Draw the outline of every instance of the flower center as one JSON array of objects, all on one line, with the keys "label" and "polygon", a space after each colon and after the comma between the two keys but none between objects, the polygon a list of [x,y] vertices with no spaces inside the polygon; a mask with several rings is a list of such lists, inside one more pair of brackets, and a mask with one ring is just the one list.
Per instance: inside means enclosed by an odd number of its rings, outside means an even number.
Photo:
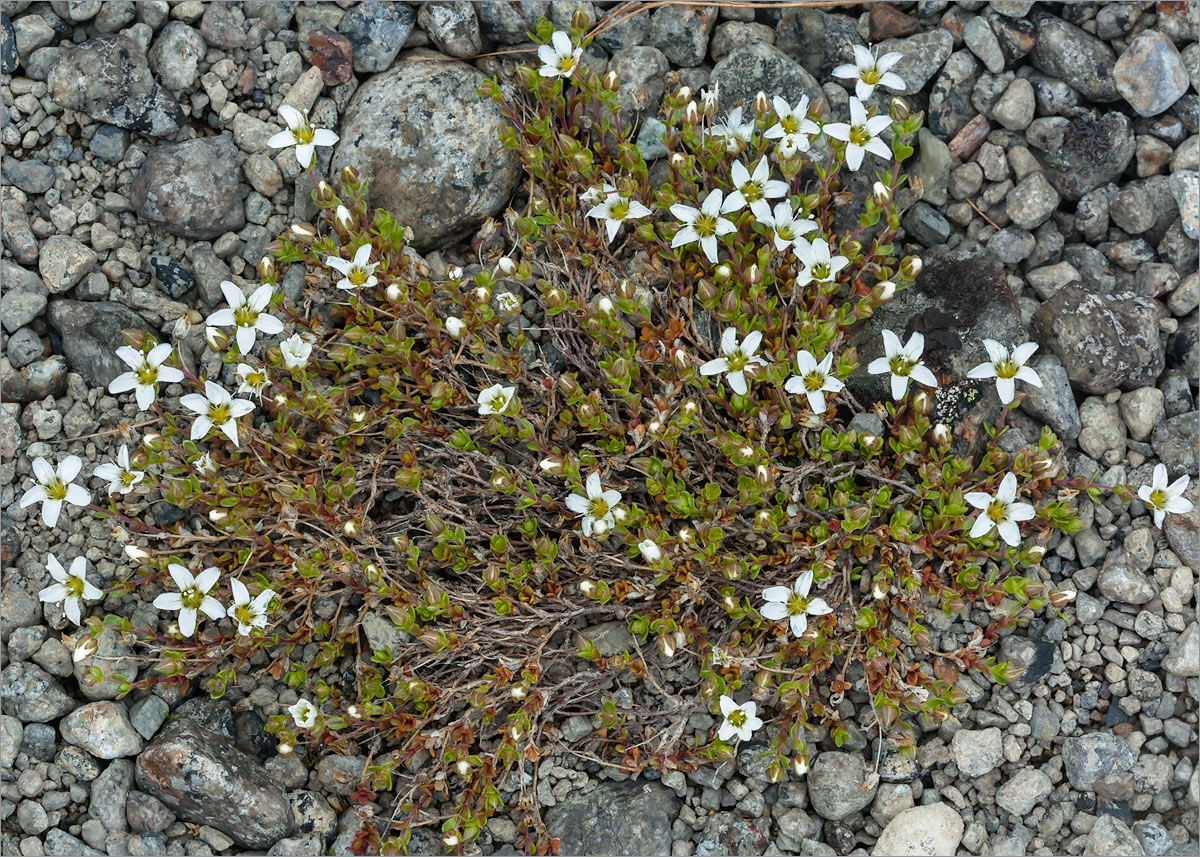
[{"label": "flower center", "polygon": [[194,610],[198,609],[203,602],[205,596],[197,587],[193,585],[181,591],[181,601],[184,608]]},{"label": "flower center", "polygon": [[807,613],[809,599],[794,593],[789,597],[787,604],[789,615],[802,615]]},{"label": "flower center", "polygon": [[504,411],[507,407],[509,401],[507,395],[501,393],[497,393],[492,398],[490,402],[490,407],[494,410],[498,412]]},{"label": "flower center", "polygon": [[795,133],[798,129],[798,120],[792,115],[787,115],[780,120],[780,124],[786,134],[790,134]]},{"label": "flower center", "polygon": [[576,66],[576,62],[573,55],[568,55],[559,58],[559,69],[562,74],[569,76],[573,71]]},{"label": "flower center", "polygon": [[995,522],[999,523],[1007,520],[1009,507],[1008,504],[998,500],[993,500],[988,506],[986,511],[989,518]]},{"label": "flower center", "polygon": [[313,141],[315,133],[313,128],[305,117],[299,126],[293,130],[293,135],[297,144],[309,144]]},{"label": "flower center", "polygon": [[369,273],[365,268],[353,267],[348,274],[347,277],[351,284],[355,286],[361,286],[366,283]]},{"label": "flower center", "polygon": [[1162,509],[1167,501],[1166,493],[1160,489],[1154,489],[1150,492],[1149,503],[1154,509]]},{"label": "flower center", "polygon": [[55,476],[44,487],[48,498],[52,501],[64,501],[69,490],[60,477]]},{"label": "flower center", "polygon": [[889,369],[892,374],[903,377],[907,377],[916,364],[914,361],[902,355],[897,355],[889,359]]},{"label": "flower center", "polygon": [[610,510],[606,501],[601,498],[592,500],[589,509],[589,516],[596,519],[604,519],[608,514]]},{"label": "flower center", "polygon": [[748,357],[739,350],[727,356],[726,360],[730,371],[740,371],[748,364]]},{"label": "flower center", "polygon": [[878,84],[881,79],[882,75],[877,68],[871,67],[860,72],[860,79],[865,83],[873,85]]},{"label": "flower center", "polygon": [[812,266],[810,271],[814,279],[821,280],[827,280],[831,275],[829,265],[825,263],[819,263]]},{"label": "flower center", "polygon": [[620,197],[610,206],[609,219],[619,221],[625,219],[629,213],[630,205],[628,201]]},{"label": "flower center", "polygon": [[777,224],[775,230],[777,235],[787,241],[791,241],[795,239],[795,233],[791,223],[787,224]]},{"label": "flower center", "polygon": [[732,710],[727,717],[728,722],[735,727],[740,728],[746,724],[747,718],[746,714],[741,709]]},{"label": "flower center", "polygon": [[228,405],[224,404],[210,404],[208,411],[208,417],[214,425],[220,426],[226,423],[230,418],[230,409]]},{"label": "flower center", "polygon": [[135,474],[127,470],[123,470],[120,475],[121,483],[128,488],[135,484],[136,480]]},{"label": "flower center", "polygon": [[1014,378],[1019,368],[1010,357],[996,363],[994,367],[999,378]]},{"label": "flower center", "polygon": [[157,378],[158,372],[157,368],[147,362],[143,362],[142,366],[137,369],[135,373],[137,381],[139,386],[151,386],[157,382]]},{"label": "flower center", "polygon": [[256,614],[249,604],[243,604],[234,608],[233,613],[233,617],[240,625],[252,625],[256,617]]},{"label": "flower center", "polygon": [[749,180],[740,189],[746,202],[752,202],[763,198],[764,194],[764,188],[760,182],[753,180]]},{"label": "flower center", "polygon": [[872,135],[866,126],[859,125],[851,128],[849,135],[851,144],[859,146],[866,146],[872,139]]},{"label": "flower center", "polygon": [[238,327],[253,327],[257,321],[258,314],[253,308],[248,305],[242,305],[233,311],[235,323]]},{"label": "flower center", "polygon": [[701,213],[695,220],[693,227],[699,236],[703,238],[714,236],[716,232],[717,224],[717,220],[716,216]]},{"label": "flower center", "polygon": [[78,599],[82,597],[84,590],[84,582],[82,578],[74,576],[68,576],[64,586],[67,591],[69,598],[74,598]]},{"label": "flower center", "polygon": [[804,378],[804,382],[806,389],[810,392],[815,392],[821,390],[825,382],[825,377],[822,373],[813,371],[807,374]]}]

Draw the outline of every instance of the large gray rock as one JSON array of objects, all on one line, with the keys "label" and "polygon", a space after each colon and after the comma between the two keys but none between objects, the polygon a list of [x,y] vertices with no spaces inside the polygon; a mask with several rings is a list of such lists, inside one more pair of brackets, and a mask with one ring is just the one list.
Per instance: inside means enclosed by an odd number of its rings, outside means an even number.
[{"label": "large gray rock", "polygon": [[465,237],[486,218],[502,211],[522,175],[517,154],[500,143],[497,135],[504,121],[497,104],[475,93],[485,78],[465,63],[407,60],[372,78],[357,90],[343,117],[340,141],[333,156],[333,171],[352,164],[370,184],[369,204],[386,209],[402,224],[413,229],[413,244],[419,251]]},{"label": "large gray rock", "polygon": [[[910,95],[921,92],[925,85],[946,63],[954,50],[954,38],[946,29],[936,28],[901,39],[886,39],[877,45],[879,55],[895,51],[902,57],[891,70],[902,78],[907,86],[904,94]],[[890,95],[888,90],[881,91]]]},{"label": "large gray rock", "polygon": [[951,750],[955,763],[961,774],[972,779],[983,776],[1003,762],[1002,734],[999,728],[992,727],[980,730],[961,729],[953,736]]},{"label": "large gray rock", "polygon": [[[5,711],[15,716],[23,723],[45,723],[59,718],[73,709],[76,702],[63,689],[58,680],[33,663],[19,661],[10,664],[0,675],[0,696],[3,700]],[[10,581],[6,581],[6,589],[10,585]]]},{"label": "large gray rock", "polygon": [[996,790],[996,800],[997,806],[1018,818],[1022,818],[1030,813],[1032,809],[1048,796],[1053,789],[1053,785],[1046,773],[1034,768],[1024,768]]},{"label": "large gray rock", "polygon": [[169,21],[159,33],[148,54],[148,60],[152,68],[165,87],[175,92],[191,88],[195,81],[199,64],[205,57],[207,46],[203,37],[198,31],[181,21]]},{"label": "large gray rock", "polygon": [[162,136],[174,134],[184,122],[184,116],[174,97],[154,79],[147,62],[147,57],[133,41],[123,35],[111,34],[98,37],[62,51],[47,79],[48,95],[63,108],[81,111],[96,120],[153,136]]},{"label": "large gray rock", "polygon": [[244,202],[247,187],[240,181],[240,155],[229,133],[199,138],[178,143],[161,144],[150,151],[132,183],[131,200],[139,216],[145,220],[162,226],[173,234],[189,238],[205,239],[240,230],[245,223]]},{"label": "large gray rock", "polygon": [[153,327],[141,317],[121,304],[113,302],[85,302],[69,300],[58,300],[50,303],[47,316],[50,323],[61,335],[64,356],[72,369],[80,374],[90,386],[104,388],[118,375],[128,370],[128,366],[115,355],[116,349],[126,343],[125,330],[153,331]]},{"label": "large gray rock", "polygon": [[69,290],[94,268],[98,260],[96,253],[89,247],[69,236],[52,235],[44,242],[39,259],[39,271],[47,288],[51,294],[58,294]]},{"label": "large gray rock", "polygon": [[1111,48],[1101,40],[1077,27],[1049,14],[1035,15],[1036,39],[1029,57],[1034,66],[1042,72],[1064,81],[1092,101],[1104,102],[1117,100],[1120,96],[1112,73],[1116,58]]},{"label": "large gray rock", "polygon": [[1120,776],[1132,770],[1138,754],[1128,742],[1110,732],[1097,731],[1078,736],[1072,736],[1064,742],[1062,755],[1067,775],[1073,787],[1084,792],[1091,791],[1098,780],[1110,775]]},{"label": "large gray rock", "polygon": [[337,29],[349,39],[353,48],[353,68],[357,73],[374,73],[386,70],[392,63],[411,32],[416,19],[416,13],[405,3],[383,2],[379,0],[368,0],[353,7],[343,18]]},{"label": "large gray rock", "polygon": [[928,116],[930,130],[947,139],[953,138],[978,112],[971,101],[971,94],[980,74],[979,62],[968,50],[960,50],[953,53],[946,62],[930,93]]},{"label": "large gray rock", "polygon": [[64,740],[81,748],[100,759],[113,759],[135,755],[143,749],[144,741],[131,722],[124,704],[109,700],[103,700],[80,706],[63,718],[59,728]]},{"label": "large gray rock", "polygon": [[904,810],[896,815],[886,826],[872,850],[872,855],[883,857],[900,857],[904,855],[947,855],[957,853],[965,828],[963,820],[955,810],[943,801]]},{"label": "large gray rock", "polygon": [[795,59],[809,72],[822,80],[830,79],[832,70],[839,65],[853,62],[853,46],[864,44],[853,19],[845,15],[826,12],[820,8],[784,9],[775,30],[775,45]]},{"label": "large gray rock", "polygon": [[656,47],[660,49],[674,65],[684,67],[698,66],[703,61],[708,53],[709,38],[718,18],[718,7],[698,4],[673,4],[660,7],[651,15],[650,37]]},{"label": "large gray rock", "polygon": [[538,19],[546,16],[548,11],[548,3],[543,0],[480,0],[476,9],[482,31],[491,40],[504,44],[517,44],[528,40],[528,34],[536,31]]},{"label": "large gray rock", "polygon": [[1154,116],[1168,109],[1186,92],[1189,84],[1188,72],[1179,51],[1171,40],[1156,30],[1145,30],[1135,37],[1117,60],[1114,67],[1115,87],[1135,111],[1142,116]]},{"label": "large gray rock", "polygon": [[1119,179],[1136,152],[1136,141],[1130,120],[1124,114],[1113,111],[1097,119],[1088,114],[1082,114],[1070,122],[1064,130],[1062,144],[1049,150],[1044,158],[1049,180],[1060,193],[1069,200],[1078,200],[1090,191]]},{"label": "large gray rock", "polygon": [[617,782],[603,783],[591,792],[571,794],[546,812],[547,825],[552,835],[560,840],[560,852],[566,854],[642,855],[671,853],[671,826],[679,809],[679,802],[674,793],[660,784],[646,781]]},{"label": "large gray rock", "polygon": [[1193,677],[1200,676],[1200,624],[1194,621],[1175,639],[1162,663],[1163,669],[1170,674],[1185,677]]},{"label": "large gray rock", "polygon": [[698,857],[722,857],[726,855],[757,855],[766,853],[771,840],[771,830],[768,818],[747,818],[737,812],[721,811],[710,814],[696,844],[694,854]]},{"label": "large gray rock", "polygon": [[1029,363],[1043,383],[1040,388],[1028,384],[1023,387],[1025,394],[1020,406],[1022,410],[1044,421],[1060,438],[1074,440],[1082,430],[1082,424],[1068,375],[1061,361],[1053,353],[1042,350]]},{"label": "large gray rock", "polygon": [[802,66],[778,48],[764,42],[738,46],[714,66],[710,81],[718,85],[721,109],[726,111],[740,102],[747,111],[751,110],[755,96],[761,90],[772,96],[778,95],[794,105],[803,95],[812,100],[822,96],[820,85]]},{"label": "large gray rock", "polygon": [[171,722],[137,758],[136,781],[139,789],[157,798],[183,819],[198,824],[207,824],[221,831],[246,848],[265,850],[292,831],[293,819],[289,802],[284,791],[258,762],[235,747],[232,741],[189,720],[183,719]]},{"label": "large gray rock", "polygon": [[1125,822],[1109,814],[1105,814],[1098,817],[1084,844],[1084,853],[1098,857],[1143,857],[1146,853],[1141,841]]},{"label": "large gray rock", "polygon": [[1195,475],[1200,467],[1200,452],[1197,448],[1196,438],[1200,433],[1200,412],[1193,411],[1179,414],[1159,423],[1152,431],[1150,442],[1155,453],[1167,468],[1172,481],[1185,474]]},{"label": "large gray rock", "polygon": [[870,805],[878,787],[877,783],[865,789],[868,771],[860,755],[843,752],[831,751],[820,753],[814,761],[808,775],[808,792],[813,808],[821,817],[833,821],[840,821]]},{"label": "large gray rock", "polygon": [[1057,291],[1033,314],[1032,326],[1036,340],[1060,359],[1072,384],[1078,389],[1089,394],[1103,395],[1115,389],[1132,389],[1153,383],[1165,366],[1165,350],[1158,333],[1159,320],[1166,315],[1165,309],[1155,300],[1140,297],[1118,298],[1105,297],[1070,283]]}]

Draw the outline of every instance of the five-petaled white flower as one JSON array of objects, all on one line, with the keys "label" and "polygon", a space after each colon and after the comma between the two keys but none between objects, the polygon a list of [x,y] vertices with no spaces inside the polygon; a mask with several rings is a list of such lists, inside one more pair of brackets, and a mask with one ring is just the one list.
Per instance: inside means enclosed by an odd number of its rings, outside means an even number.
[{"label": "five-petaled white flower", "polygon": [[718,730],[718,740],[727,741],[735,736],[744,741],[750,740],[754,731],[762,726],[763,722],[757,715],[757,704],[752,700],[740,705],[727,695],[722,695],[719,700],[719,709],[724,719]]},{"label": "five-petaled white flower", "polygon": [[662,551],[655,541],[647,538],[638,544],[638,549],[645,560],[650,563],[654,563],[662,558]]},{"label": "five-petaled white flower", "polygon": [[832,123],[825,125],[824,130],[827,136],[846,143],[845,152],[846,164],[851,171],[857,171],[861,165],[866,151],[885,159],[889,159],[892,153],[888,145],[878,135],[891,124],[891,119],[885,115],[867,116],[866,108],[858,98],[850,97],[850,123]]},{"label": "five-petaled white flower", "polygon": [[776,160],[785,160],[793,158],[809,150],[809,142],[806,136],[798,132],[792,132],[781,137],[776,147]]},{"label": "five-petaled white flower", "polygon": [[197,393],[181,396],[180,403],[198,415],[191,428],[190,439],[194,441],[204,439],[214,426],[223,432],[235,446],[239,446],[237,427],[237,420],[254,410],[254,404],[246,399],[233,399],[227,391],[214,381],[206,380],[204,396]]},{"label": "five-petaled white flower", "polygon": [[303,369],[307,364],[312,352],[312,345],[304,340],[296,333],[281,342],[279,347],[286,369]]},{"label": "five-petaled white flower", "polygon": [[96,466],[92,476],[106,480],[108,484],[108,494],[127,493],[144,480],[144,472],[130,470],[130,459],[127,445],[122,444],[118,451],[115,463],[107,463]]},{"label": "five-petaled white flower", "polygon": [[171,563],[168,567],[168,573],[178,588],[179,592],[167,592],[160,595],[152,602],[155,608],[163,610],[175,610],[179,612],[178,624],[181,635],[186,638],[193,636],[197,625],[198,613],[202,612],[210,618],[216,620],[226,617],[226,610],[215,598],[208,594],[219,580],[220,572],[217,567],[208,567],[196,575],[182,565]]},{"label": "five-petaled white flower", "polygon": [[605,226],[608,243],[612,243],[624,222],[630,219],[644,217],[652,213],[651,209],[626,195],[617,193],[615,188],[610,185],[604,184],[605,196],[586,213],[587,217],[602,219]]},{"label": "five-petaled white flower", "polygon": [[97,600],[103,597],[103,591],[86,580],[86,559],[82,556],[76,557],[71,563],[69,571],[65,570],[54,555],[46,554],[46,568],[55,582],[39,591],[39,599],[43,602],[54,604],[62,603],[64,615],[76,625],[81,625],[81,602],[85,600]]},{"label": "five-petaled white flower", "polygon": [[261,400],[263,393],[269,382],[269,376],[265,367],[254,367],[244,362],[238,364],[236,368],[236,377],[240,384],[238,393],[255,395]]},{"label": "five-petaled white flower", "polygon": [[377,284],[378,280],[374,273],[379,264],[370,262],[370,256],[372,252],[372,246],[369,242],[359,246],[350,262],[335,256],[327,257],[326,264],[343,275],[342,279],[336,284],[337,288],[350,291],[360,288],[370,288]]},{"label": "five-petaled white flower", "polygon": [[832,72],[833,76],[843,79],[856,79],[855,92],[859,99],[866,100],[872,95],[876,86],[884,86],[896,92],[905,92],[906,84],[900,76],[890,70],[903,58],[899,52],[889,52],[880,57],[863,45],[853,45],[855,63],[837,66]]},{"label": "five-petaled white flower", "polygon": [[1183,514],[1193,510],[1193,503],[1182,496],[1189,484],[1190,478],[1186,473],[1168,485],[1168,472],[1165,464],[1157,463],[1153,471],[1151,485],[1139,487],[1137,495],[1153,513],[1155,526],[1161,527],[1166,513]]},{"label": "five-petaled white flower", "polygon": [[481,391],[478,395],[477,402],[479,415],[503,414],[508,408],[516,391],[515,386],[503,386],[497,383]]},{"label": "five-petaled white flower", "polygon": [[300,728],[307,729],[312,727],[316,724],[318,715],[318,709],[308,700],[304,698],[300,698],[297,702],[287,708],[288,711],[291,715],[296,726]]},{"label": "five-petaled white flower", "polygon": [[818,415],[826,410],[825,392],[838,393],[846,386],[831,373],[833,354],[829,353],[818,363],[813,355],[808,350],[800,350],[796,356],[798,374],[791,377],[785,382],[785,390],[795,395],[806,394],[810,408]]},{"label": "five-petaled white flower", "polygon": [[497,304],[502,314],[509,315],[516,314],[520,310],[522,303],[519,296],[509,291],[504,291],[497,293],[496,298]]},{"label": "five-petaled white flower", "polygon": [[808,615],[817,616],[825,615],[833,612],[831,607],[820,597],[808,597],[814,580],[812,570],[806,570],[799,575],[792,587],[782,586],[772,586],[763,590],[762,596],[766,602],[760,612],[764,617],[773,621],[789,620],[790,628],[793,635],[798,638],[808,629]]},{"label": "five-petaled white flower", "polygon": [[230,583],[233,599],[232,603],[227,612],[228,617],[237,623],[239,635],[248,635],[253,628],[265,628],[268,620],[267,613],[270,604],[277,594],[269,588],[265,589],[258,595],[252,598],[247,587],[239,579],[231,578]]},{"label": "five-petaled white flower", "polygon": [[1033,369],[1025,365],[1039,346],[1033,342],[1027,342],[1010,350],[995,340],[984,339],[983,343],[991,360],[973,368],[967,373],[969,378],[976,379],[996,378],[996,386],[999,397],[1003,404],[1010,404],[1015,396],[1015,380],[1019,379],[1040,388],[1042,384],[1040,378]]},{"label": "five-petaled white flower", "polygon": [[723,332],[721,342],[722,356],[706,362],[699,369],[700,373],[706,376],[724,373],[731,388],[739,395],[746,395],[748,388],[744,370],[751,364],[767,365],[766,361],[755,354],[762,340],[762,331],[751,330],[739,345],[737,338],[737,330],[730,326]]},{"label": "five-petaled white flower", "polygon": [[771,229],[773,233],[773,240],[777,250],[782,251],[791,245],[794,249],[797,240],[807,233],[817,229],[818,225],[812,220],[798,219],[790,201],[784,200],[776,203],[773,210],[764,199],[751,204],[751,209],[757,222]]},{"label": "five-petaled white flower", "polygon": [[1033,519],[1036,513],[1034,507],[1027,503],[1016,501],[1017,493],[1017,476],[1010,472],[1003,479],[994,496],[983,492],[970,492],[964,495],[967,502],[981,511],[969,533],[970,538],[979,538],[996,529],[1005,543],[1012,547],[1018,546],[1021,538],[1018,523]]},{"label": "five-petaled white flower", "polygon": [[553,77],[570,78],[581,63],[582,48],[574,45],[566,31],[555,31],[552,35],[550,44],[541,45],[538,49],[538,57],[542,64],[539,73],[542,77],[555,78]]},{"label": "five-petaled white flower", "polygon": [[809,136],[819,134],[821,129],[817,124],[808,118],[809,98],[803,95],[793,108],[787,100],[779,96],[775,96],[772,101],[778,121],[764,132],[764,137],[770,139],[782,139],[794,134],[797,138],[793,143],[799,151],[806,151],[809,147]]},{"label": "five-petaled white flower", "polygon": [[307,169],[312,163],[316,146],[328,147],[336,144],[340,138],[333,131],[313,127],[309,121],[308,116],[290,105],[284,104],[279,107],[279,114],[287,126],[287,130],[277,133],[268,139],[267,145],[273,148],[286,148],[295,144],[296,150],[296,157],[301,167]]},{"label": "five-petaled white flower", "polygon": [[786,182],[769,178],[770,169],[767,158],[760,158],[752,174],[739,160],[733,163],[731,173],[734,189],[725,199],[721,207],[721,214],[733,213],[764,199],[783,197],[788,193],[788,186]]},{"label": "five-petaled white flower", "polygon": [[129,346],[121,346],[116,351],[116,355],[132,369],[118,376],[109,384],[108,391],[113,394],[135,390],[135,397],[140,410],[146,411],[156,399],[156,383],[173,383],[183,380],[184,376],[180,369],[162,364],[172,354],[172,346],[166,342],[154,346],[147,354],[136,350]]},{"label": "five-petaled white flower", "polygon": [[691,243],[698,242],[709,262],[715,264],[717,260],[717,238],[734,232],[736,228],[732,221],[721,216],[723,197],[722,191],[714,188],[706,197],[699,208],[676,203],[670,207],[671,213],[682,221],[683,225],[673,237],[671,247],[675,248]]},{"label": "five-petaled white flower", "polygon": [[272,335],[283,332],[284,326],[280,320],[264,311],[270,303],[274,288],[269,284],[260,285],[248,298],[237,285],[229,281],[224,281],[219,285],[230,307],[213,312],[207,319],[207,324],[223,327],[236,326],[235,339],[242,355],[248,354],[256,341],[256,332]]},{"label": "five-petaled white flower", "polygon": [[621,500],[622,494],[614,489],[603,490],[598,472],[593,472],[586,478],[584,494],[573,493],[566,498],[566,505],[569,510],[582,517],[582,528],[585,536],[603,536],[614,526],[616,521],[613,510]]},{"label": "five-petaled white flower", "polygon": [[32,463],[32,472],[38,484],[24,492],[19,504],[22,509],[36,502],[42,502],[41,515],[44,524],[52,529],[56,524],[64,502],[79,506],[87,506],[91,501],[91,495],[83,486],[71,484],[82,468],[82,460],[77,455],[67,455],[55,469],[46,459],[37,456]]},{"label": "five-petaled white flower", "polygon": [[902,345],[898,337],[890,330],[884,329],[882,333],[886,355],[873,360],[868,366],[868,373],[873,374],[891,373],[891,392],[895,400],[901,399],[906,393],[910,379],[929,387],[937,387],[937,379],[933,374],[921,361],[924,344],[924,336],[919,332],[914,332],[906,345]]},{"label": "five-petaled white flower", "polygon": [[720,137],[724,139],[727,152],[736,152],[751,141],[755,126],[753,116],[746,122],[742,122],[743,110],[739,105],[730,110],[724,123],[714,124],[711,129],[712,135]]},{"label": "five-petaled white flower", "polygon": [[799,237],[794,243],[794,251],[804,266],[796,276],[795,288],[801,288],[814,281],[821,283],[832,282],[840,271],[849,265],[848,257],[833,254],[828,242],[823,238],[817,238],[811,241]]},{"label": "five-petaled white flower", "polygon": [[216,472],[216,466],[212,459],[211,453],[206,452],[194,461],[193,465],[199,473],[206,475],[210,475]]}]

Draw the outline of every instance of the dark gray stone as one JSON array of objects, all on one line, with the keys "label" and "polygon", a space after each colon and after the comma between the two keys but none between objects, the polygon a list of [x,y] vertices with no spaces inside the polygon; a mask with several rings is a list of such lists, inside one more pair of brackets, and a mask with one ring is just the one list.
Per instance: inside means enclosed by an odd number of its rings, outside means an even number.
[{"label": "dark gray stone", "polygon": [[969,51],[959,50],[950,56],[934,83],[929,96],[928,120],[930,130],[941,137],[951,139],[978,113],[971,102],[971,94],[979,75],[979,63]]},{"label": "dark gray stone", "polygon": [[155,281],[162,292],[172,299],[179,299],[194,287],[195,281],[191,272],[177,261],[165,256],[150,256],[149,262]]},{"label": "dark gray stone", "polygon": [[6,351],[10,363],[14,369],[20,369],[43,357],[44,353],[44,346],[39,336],[28,327],[20,329],[11,335],[8,340]]},{"label": "dark gray stone", "polygon": [[89,150],[100,159],[109,163],[119,163],[123,158],[129,143],[129,135],[127,131],[114,125],[101,125],[88,143]]},{"label": "dark gray stone", "polygon": [[672,837],[671,827],[679,808],[679,802],[674,793],[659,783],[646,781],[603,783],[590,792],[570,794],[546,813],[547,825],[552,835],[560,840],[560,852],[566,854],[643,855],[670,853]]},{"label": "dark gray stone", "polygon": [[26,662],[14,662],[4,669],[0,677],[0,696],[4,700],[6,712],[13,714],[24,723],[45,723],[61,717],[74,709],[76,701],[64,691],[59,681],[34,664]]},{"label": "dark gray stone", "polygon": [[9,157],[5,159],[3,167],[3,176],[5,180],[28,194],[35,195],[43,194],[53,186],[56,175],[54,169],[40,160],[20,160]]},{"label": "dark gray stone", "polygon": [[[390,67],[411,32],[416,20],[416,13],[405,3],[368,0],[352,8],[343,18],[337,30],[349,39],[353,48],[353,69],[360,73],[374,73],[383,71]],[[530,30],[537,28],[535,18]]]},{"label": "dark gray stone", "polygon": [[718,10],[715,6],[684,4],[673,4],[660,7],[651,14],[650,37],[652,43],[664,53],[673,65],[681,67],[698,66],[707,56],[709,38],[717,20]]},{"label": "dark gray stone", "polygon": [[48,396],[61,396],[65,390],[68,371],[68,363],[62,355],[55,355],[43,360],[39,360],[17,371],[6,374],[0,382],[7,400],[24,403],[41,400]]},{"label": "dark gray stone", "polygon": [[926,202],[919,200],[904,216],[902,223],[909,237],[926,247],[930,247],[946,243],[950,234],[950,224],[943,215]]},{"label": "dark gray stone", "polygon": [[870,805],[878,788],[877,784],[865,789],[868,771],[861,756],[843,752],[829,751],[818,754],[808,774],[809,799],[815,812],[823,818],[833,821],[840,821]]},{"label": "dark gray stone", "polygon": [[240,230],[245,224],[244,209],[245,185],[240,182],[239,153],[228,133],[216,136],[199,138],[179,143],[160,144],[148,153],[132,184],[131,201],[141,218],[164,227],[168,232],[185,237],[205,239]]},{"label": "dark gray stone", "polygon": [[813,99],[820,98],[823,94],[819,84],[802,66],[775,46],[763,42],[737,47],[714,66],[710,80],[719,86],[720,110],[726,111],[740,103],[747,111],[751,110],[755,96],[759,90],[782,97],[794,105],[803,95]]},{"label": "dark gray stone", "polygon": [[528,41],[528,34],[535,32],[538,19],[547,16],[548,3],[543,0],[481,0],[476,9],[482,31],[487,37],[495,42],[510,45]]},{"label": "dark gray stone", "polygon": [[1070,200],[1078,200],[1090,191],[1118,179],[1136,152],[1136,141],[1129,118],[1119,112],[1110,112],[1097,119],[1085,114],[1073,120],[1064,131],[1062,145],[1047,151],[1045,163],[1050,181],[1064,197]]},{"label": "dark gray stone", "polygon": [[150,332],[155,328],[123,305],[113,302],[86,302],[67,300],[57,300],[50,303],[47,317],[51,325],[60,333],[64,355],[71,368],[80,374],[91,387],[105,388],[118,375],[128,370],[128,366],[115,355],[117,347],[127,344],[123,331],[129,329]]},{"label": "dark gray stone", "polygon": [[1104,102],[1117,100],[1120,96],[1113,75],[1116,58],[1111,48],[1100,39],[1057,17],[1044,13],[1033,16],[1036,32],[1036,38],[1030,57],[1032,64],[1042,72],[1065,81],[1091,101]]},{"label": "dark gray stone", "polygon": [[1167,468],[1172,480],[1189,473],[1194,477],[1200,468],[1200,451],[1198,451],[1196,439],[1200,434],[1200,412],[1193,411],[1175,416],[1160,423],[1155,427],[1151,435],[1151,444],[1155,453]]}]

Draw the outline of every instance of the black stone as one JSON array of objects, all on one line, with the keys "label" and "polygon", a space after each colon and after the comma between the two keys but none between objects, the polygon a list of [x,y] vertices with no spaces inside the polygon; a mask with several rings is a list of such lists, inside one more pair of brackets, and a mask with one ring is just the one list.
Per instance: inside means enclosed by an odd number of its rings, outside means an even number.
[{"label": "black stone", "polygon": [[226,737],[231,740],[235,740],[235,727],[232,708],[228,701],[203,697],[199,697],[184,701],[174,711],[174,716],[193,722],[210,731]]},{"label": "black stone", "polygon": [[1097,799],[1095,810],[1097,816],[1108,815],[1118,819],[1124,822],[1128,825],[1133,823],[1132,812],[1129,802],[1125,800],[1111,800]]},{"label": "black stone", "polygon": [[162,292],[173,299],[179,299],[195,286],[195,281],[192,273],[177,261],[169,257],[163,256],[154,256],[148,259],[153,272],[154,278]]},{"label": "black stone", "polygon": [[235,742],[237,747],[248,754],[262,760],[275,752],[276,742],[272,735],[266,732],[264,728],[265,724],[261,717],[251,711],[242,711],[235,716],[234,725],[236,738]]},{"label": "black stone", "polygon": [[152,507],[152,515],[157,525],[162,528],[169,527],[184,520],[187,514],[185,510],[167,501],[158,501]]},{"label": "black stone", "polygon": [[0,12],[0,73],[10,74],[16,69],[18,61],[18,55],[15,42],[15,33],[8,15]]}]

